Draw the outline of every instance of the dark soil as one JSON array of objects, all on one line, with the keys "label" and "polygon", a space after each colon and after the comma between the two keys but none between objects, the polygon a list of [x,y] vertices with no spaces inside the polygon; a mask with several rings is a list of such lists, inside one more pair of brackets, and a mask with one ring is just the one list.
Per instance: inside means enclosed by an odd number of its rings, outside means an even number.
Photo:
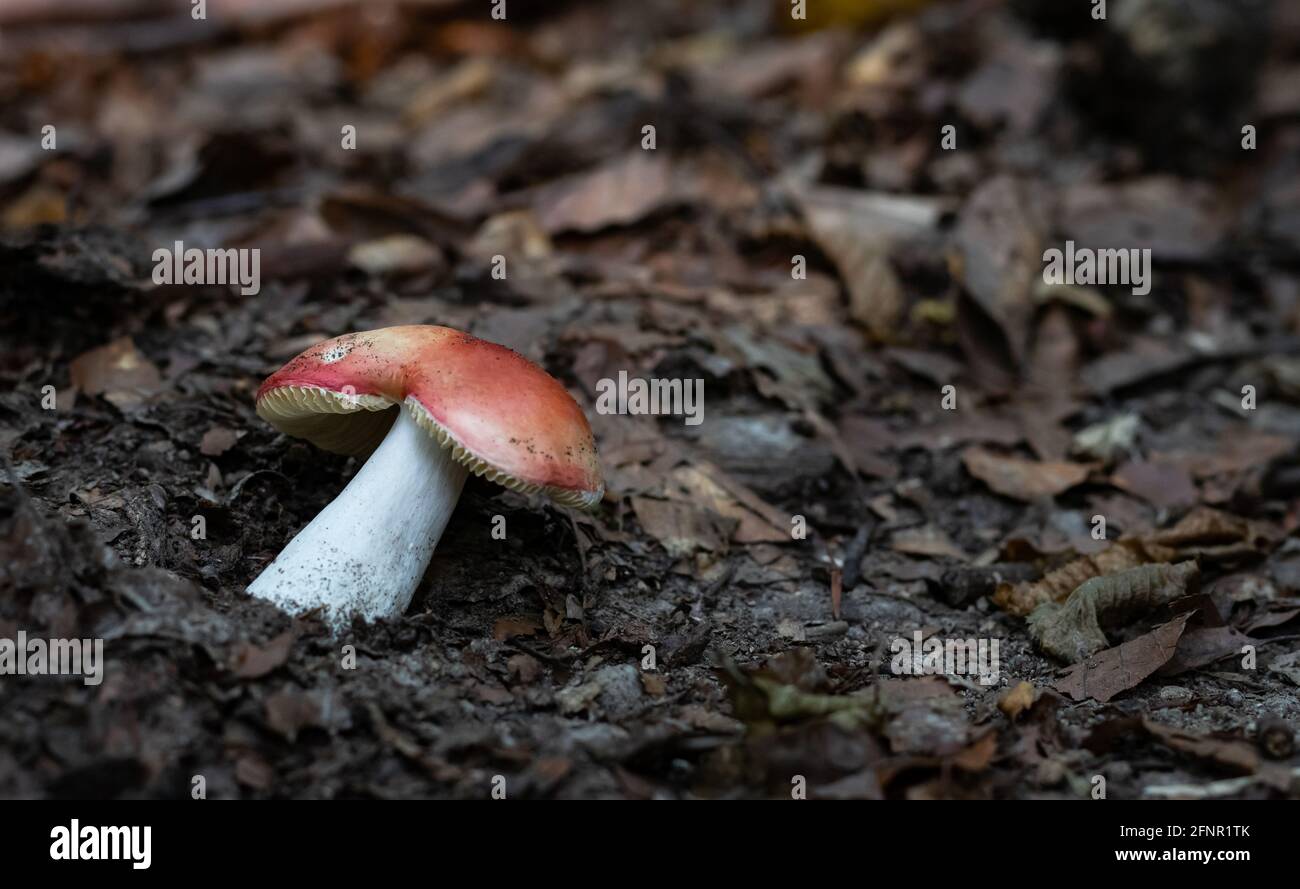
[{"label": "dark soil", "polygon": [[[103,638],[103,684],[68,677],[0,675],[0,797],[184,797],[202,780],[208,797],[704,797],[788,796],[805,778],[809,797],[1081,798],[1168,795],[1300,796],[1300,756],[1260,740],[1300,723],[1300,451],[1300,17],[1290,3],[1112,1],[1111,22],[1065,19],[1057,2],[921,2],[886,24],[869,3],[825,3],[804,27],[787,26],[786,3],[511,3],[504,23],[473,2],[388,7],[325,3],[254,16],[243,3],[210,3],[211,21],[192,22],[187,3],[104,3],[98,16],[0,10],[0,241],[0,637]],[[579,514],[472,479],[407,615],[332,636],[311,616],[296,621],[243,590],[359,467],[277,433],[253,411],[258,383],[308,345],[343,333],[405,323],[442,323],[515,348],[563,381],[592,419],[609,492],[597,511]],[[1039,651],[1022,616],[995,603],[996,584],[1027,582],[1124,539],[1151,541],[1190,516],[1214,526],[1173,548],[1200,566],[1187,634],[1208,645],[1216,625],[1246,635],[1174,676],[1139,670],[1106,702],[1062,691],[1064,664]],[[1064,242],[1153,249],[1153,285],[1046,286],[1041,253]],[[704,422],[597,413],[596,381],[619,375],[704,379]],[[153,252],[175,243],[261,249],[261,288],[153,283]],[[999,641],[998,680],[897,676],[892,645],[914,635]],[[1106,628],[1110,644],[1137,643],[1175,618],[1166,604]],[[1141,28],[1184,35],[1184,16],[1211,26],[1150,55]],[[1113,448],[1089,448],[1081,430],[1110,423]],[[57,149],[39,150],[44,125],[57,126]],[[356,150],[339,147],[345,125],[357,127]]]}]

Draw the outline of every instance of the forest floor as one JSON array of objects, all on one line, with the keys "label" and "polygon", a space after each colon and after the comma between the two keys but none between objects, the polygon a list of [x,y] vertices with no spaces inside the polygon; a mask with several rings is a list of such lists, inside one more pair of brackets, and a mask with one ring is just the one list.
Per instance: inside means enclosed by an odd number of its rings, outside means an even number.
[{"label": "forest floor", "polygon": [[[1054,2],[829,3],[790,23],[784,2],[510,3],[503,22],[483,3],[365,4],[208,2],[209,20],[194,22],[184,2],[67,3],[56,22],[39,5],[0,1],[0,639],[103,638],[103,679],[0,675],[0,797],[180,797],[202,782],[211,797],[508,797],[1029,797],[1300,796],[1300,763],[1289,736],[1300,715],[1300,14],[1277,3],[1274,19],[1214,15],[1228,1],[1140,2],[1100,23]],[[310,344],[353,330],[441,323],[511,347],[550,370],[586,409],[609,489],[598,510],[576,513],[472,478],[407,615],[340,634],[247,597],[244,587],[345,485],[359,465],[278,433],[253,412],[259,382]],[[154,251],[175,244],[260,249],[261,288],[154,283]],[[597,383],[620,376],[703,381],[703,419],[599,413]],[[1044,250],[1151,249],[1148,280],[1068,284],[1045,275]],[[984,671],[909,657],[919,639],[997,653]],[[1218,29],[1151,47],[1145,15],[1203,16]],[[887,23],[873,15],[884,4],[908,9]]]}]

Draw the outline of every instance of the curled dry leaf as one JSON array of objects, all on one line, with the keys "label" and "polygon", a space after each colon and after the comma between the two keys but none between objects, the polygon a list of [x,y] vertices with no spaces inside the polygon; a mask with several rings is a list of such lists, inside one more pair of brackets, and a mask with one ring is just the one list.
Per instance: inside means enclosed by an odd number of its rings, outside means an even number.
[{"label": "curled dry leaf", "polygon": [[1120,541],[1099,553],[1081,557],[1049,573],[1039,580],[1014,584],[1004,582],[999,584],[993,596],[993,602],[1005,611],[1020,616],[1026,616],[1044,602],[1063,602],[1079,585],[1092,578],[1118,572],[1152,562],[1171,561],[1175,555],[1175,550],[1136,539]]},{"label": "curled dry leaf", "polygon": [[1149,535],[1148,540],[1160,546],[1175,548],[1180,559],[1195,557],[1203,561],[1223,561],[1247,557],[1259,557],[1272,550],[1282,536],[1280,530],[1267,522],[1247,519],[1203,506],[1193,510],[1171,528]]},{"label": "curled dry leaf", "polygon": [[1049,601],[1042,604],[1028,616],[1028,629],[1035,640],[1046,653],[1069,663],[1076,663],[1107,647],[1109,643],[1101,625],[1120,626],[1194,591],[1200,576],[1197,564],[1190,561],[1174,565],[1163,563],[1145,565],[1086,581],[1073,591],[1064,604]]},{"label": "curled dry leaf", "polygon": [[1080,557],[1049,573],[1039,580],[1013,584],[1000,582],[992,598],[995,605],[1013,614],[1025,617],[1043,602],[1065,600],[1071,592],[1086,580],[1150,563],[1183,561],[1194,558],[1204,563],[1261,555],[1271,550],[1278,542],[1279,530],[1267,523],[1246,519],[1206,507],[1198,507],[1190,512],[1172,527],[1137,537],[1125,538],[1099,553]]}]

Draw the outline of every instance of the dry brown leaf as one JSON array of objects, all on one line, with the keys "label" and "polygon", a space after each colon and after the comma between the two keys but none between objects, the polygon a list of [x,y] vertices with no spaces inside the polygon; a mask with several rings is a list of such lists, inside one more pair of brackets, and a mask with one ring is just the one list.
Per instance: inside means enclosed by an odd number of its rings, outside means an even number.
[{"label": "dry brown leaf", "polygon": [[1253,632],[1260,629],[1282,625],[1300,616],[1300,608],[1289,608],[1277,611],[1266,611],[1252,619],[1244,628],[1246,632]]},{"label": "dry brown leaf", "polygon": [[[554,254],[554,246],[534,214],[528,210],[503,212],[486,220],[480,227],[471,243],[466,246],[466,251],[482,261],[491,261],[496,254],[527,262],[543,260]],[[584,333],[591,333],[595,326],[590,325],[584,329]]]},{"label": "dry brown leaf", "polygon": [[1281,535],[1278,529],[1265,522],[1247,519],[1207,507],[1201,506],[1191,511],[1171,528],[1152,533],[1147,539],[1162,546],[1176,549],[1182,557],[1194,556],[1216,558],[1248,552],[1265,553],[1272,549]]},{"label": "dry brown leaf", "polygon": [[1166,454],[1167,458],[1181,466],[1197,478],[1203,479],[1260,469],[1266,466],[1274,460],[1292,451],[1295,447],[1294,439],[1288,436],[1247,429],[1234,428],[1220,436],[1208,450],[1199,450]]},{"label": "dry brown leaf", "polygon": [[690,503],[634,496],[629,499],[643,529],[658,541],[671,556],[678,558],[690,555],[698,550],[717,551],[722,549],[724,541],[730,537],[730,529],[721,527],[722,520],[711,511]]},{"label": "dry brown leaf", "polygon": [[1059,223],[1066,235],[1086,248],[1119,248],[1140,242],[1151,249],[1156,259],[1182,260],[1198,258],[1213,252],[1223,235],[1229,216],[1219,204],[1219,198],[1208,183],[1194,182],[1169,176],[1151,176],[1114,183],[1082,181],[1065,189],[1061,196]]},{"label": "dry brown leaf", "polygon": [[890,547],[895,551],[911,555],[928,556],[943,556],[966,562],[970,557],[957,546],[943,530],[931,524],[919,528],[902,530],[894,532],[890,540]]},{"label": "dry brown leaf", "polygon": [[1196,351],[1180,344],[1172,345],[1164,340],[1147,337],[1136,337],[1127,350],[1108,352],[1084,367],[1080,374],[1080,381],[1094,394],[1102,396],[1116,390],[1153,377],[1172,372],[1196,360]]},{"label": "dry brown leaf", "polygon": [[887,340],[893,337],[904,311],[905,305],[902,286],[886,254],[877,247],[855,239],[842,245],[827,237],[821,240],[839,268],[849,290],[849,316],[879,340]]},{"label": "dry brown leaf", "polygon": [[1245,645],[1258,644],[1258,641],[1233,627],[1220,626],[1216,627],[1203,627],[1187,631],[1179,642],[1175,657],[1160,671],[1162,675],[1177,675],[1215,662],[1228,656],[1240,653]]},{"label": "dry brown leaf", "polygon": [[1046,310],[1039,324],[1026,369],[1026,390],[1048,401],[1067,399],[1077,386],[1080,344],[1072,326],[1069,313],[1064,307],[1054,306]]},{"label": "dry brown leaf", "polygon": [[955,235],[961,255],[961,269],[966,288],[979,306],[1001,329],[1017,366],[1023,365],[1027,354],[1030,325],[1036,309],[1032,295],[1034,285],[1041,279],[1043,233],[1047,226],[1047,212],[1038,190],[1031,185],[1008,176],[998,176],[978,188],[963,208]]},{"label": "dry brown leaf", "polygon": [[480,94],[491,85],[496,69],[492,64],[481,58],[470,58],[460,63],[442,76],[422,85],[407,104],[404,110],[404,117],[414,126],[430,121],[457,103]]},{"label": "dry brown leaf", "polygon": [[783,543],[791,540],[788,525],[784,527],[774,524],[770,517],[775,515],[773,508],[767,507],[760,512],[750,505],[743,502],[722,484],[698,465],[681,466],[672,472],[672,477],[687,493],[686,503],[697,505],[737,523],[731,539],[739,543]]},{"label": "dry brown leaf", "polygon": [[1184,613],[1146,634],[1116,647],[1106,649],[1080,663],[1071,666],[1062,677],[1053,683],[1054,688],[1077,702],[1090,697],[1104,704],[1119,693],[1134,687],[1155,672],[1172,658],[1191,614]]},{"label": "dry brown leaf", "polygon": [[940,205],[929,199],[906,198],[831,187],[818,187],[797,196],[811,236],[835,264],[849,294],[849,315],[878,339],[886,340],[892,338],[903,315],[905,304],[902,287],[889,260],[890,248],[895,241],[918,236],[932,229],[938,222]]},{"label": "dry brown leaf", "polygon": [[607,227],[634,223],[673,199],[673,179],[668,162],[648,152],[636,150],[590,172],[571,177],[542,191],[535,211],[543,227],[550,234],[568,231],[593,232]]},{"label": "dry brown leaf", "polygon": [[78,390],[90,395],[102,395],[113,404],[124,409],[139,403],[160,389],[161,373],[135,346],[130,337],[122,337],[104,346],[88,351],[72,361],[70,369],[72,383]]},{"label": "dry brown leaf", "polygon": [[972,447],[963,452],[963,461],[968,471],[996,492],[1012,498],[1028,501],[1057,495],[1083,482],[1089,474],[1089,466],[1068,462],[1042,462],[1015,457],[1001,456],[979,447]]},{"label": "dry brown leaf", "polygon": [[1186,470],[1172,464],[1154,461],[1130,461],[1119,467],[1111,476],[1111,482],[1117,487],[1144,500],[1161,510],[1188,506],[1198,500],[1198,490]]}]

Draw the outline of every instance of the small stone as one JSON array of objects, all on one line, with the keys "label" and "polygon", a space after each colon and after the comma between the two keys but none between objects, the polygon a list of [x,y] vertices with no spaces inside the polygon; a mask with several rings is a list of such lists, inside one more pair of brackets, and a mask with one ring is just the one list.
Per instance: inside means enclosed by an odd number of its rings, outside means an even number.
[{"label": "small stone", "polygon": [[638,712],[645,705],[645,693],[641,683],[639,671],[632,665],[614,665],[603,666],[593,674],[594,681],[599,687],[598,702],[612,719],[626,718]]}]

